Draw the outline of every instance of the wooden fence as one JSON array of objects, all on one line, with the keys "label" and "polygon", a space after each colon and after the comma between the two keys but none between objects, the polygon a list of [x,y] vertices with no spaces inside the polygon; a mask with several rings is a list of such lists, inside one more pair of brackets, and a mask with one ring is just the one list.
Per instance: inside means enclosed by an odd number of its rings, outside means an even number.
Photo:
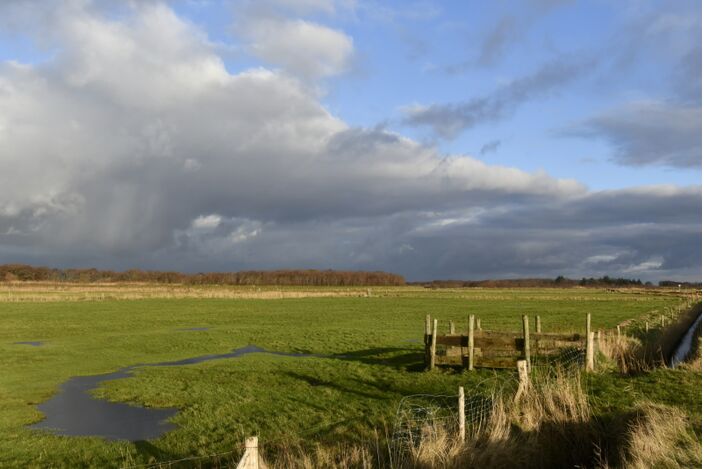
[{"label": "wooden fence", "polygon": [[440,365],[461,366],[469,370],[477,368],[516,368],[517,360],[526,360],[528,369],[531,367],[531,357],[545,357],[556,356],[568,349],[584,349],[586,353],[585,366],[588,371],[593,370],[594,344],[594,334],[591,330],[591,315],[587,313],[585,334],[550,333],[542,333],[540,317],[535,316],[535,331],[530,331],[529,317],[524,315],[522,332],[487,331],[481,329],[481,321],[473,315],[468,316],[466,333],[455,333],[455,322],[449,322],[449,332],[443,335],[438,334],[438,319],[431,320],[430,315],[426,316],[426,328],[424,340],[426,353],[425,358],[427,368],[431,370]]}]

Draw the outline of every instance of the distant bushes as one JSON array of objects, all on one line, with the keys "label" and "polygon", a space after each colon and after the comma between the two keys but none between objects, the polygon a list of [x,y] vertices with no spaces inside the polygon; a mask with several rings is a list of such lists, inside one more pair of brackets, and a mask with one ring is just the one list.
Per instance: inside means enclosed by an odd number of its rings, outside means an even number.
[{"label": "distant bushes", "polygon": [[46,281],[87,283],[100,282],[138,282],[204,285],[208,284],[231,285],[292,285],[315,286],[391,286],[406,285],[404,277],[393,273],[381,272],[314,270],[285,270],[229,272],[214,272],[191,274],[166,271],[146,271],[134,269],[121,272],[93,269],[58,269],[20,264],[0,265],[0,281]]},{"label": "distant bushes", "polygon": [[[559,276],[553,279],[547,278],[498,279],[492,280],[479,280],[475,281],[467,280],[436,280],[428,282],[421,282],[415,283],[430,288],[470,288],[474,287],[489,288],[523,288],[532,287],[536,288],[587,286],[588,287],[650,287],[654,285],[650,282],[643,282],[639,279],[629,279],[625,278],[604,276],[599,278],[583,278],[579,280],[567,278],[563,276]],[[660,282],[660,286],[677,286],[676,282],[663,281],[665,282]],[[701,284],[686,283],[682,283],[683,287],[701,286]]]}]

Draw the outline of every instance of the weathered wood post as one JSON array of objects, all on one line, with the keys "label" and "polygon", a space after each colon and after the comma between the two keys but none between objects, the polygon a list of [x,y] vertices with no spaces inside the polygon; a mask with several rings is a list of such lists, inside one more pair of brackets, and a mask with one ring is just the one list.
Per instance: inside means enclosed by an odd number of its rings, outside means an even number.
[{"label": "weathered wood post", "polygon": [[528,372],[530,372],[531,368],[530,351],[530,340],[529,323],[529,319],[527,315],[523,315],[522,320],[523,318],[523,325],[524,347],[524,356]]},{"label": "weathered wood post", "polygon": [[536,315],[535,318],[535,325],[536,333],[541,333],[541,319],[539,315]]},{"label": "weathered wood post", "polygon": [[649,331],[649,322],[647,319],[645,322],[645,332],[648,333]]},{"label": "weathered wood post", "polygon": [[430,370],[433,370],[435,366],[436,351],[437,329],[437,319],[433,319],[433,326],[431,339],[430,350]]},{"label": "weathered wood post", "polygon": [[467,369],[471,371],[474,369],[474,321],[475,319],[474,315],[469,315],[468,320],[468,356]]},{"label": "weathered wood post", "polygon": [[267,469],[266,465],[259,454],[258,449],[258,437],[247,437],[245,444],[245,451],[241,459],[238,464],[236,469]]},{"label": "weathered wood post", "polygon": [[427,368],[430,364],[430,346],[432,331],[431,318],[430,314],[426,315],[425,326],[424,345],[425,343],[425,362]]},{"label": "weathered wood post", "polygon": [[663,315],[660,316],[661,322],[661,327],[664,328],[665,326],[665,316]]},{"label": "weathered wood post", "polygon": [[517,400],[521,397],[526,390],[528,386],[528,365],[526,360],[517,360],[518,382],[519,380],[517,392],[514,399]]},{"label": "weathered wood post", "polygon": [[586,319],[586,348],[585,367],[586,371],[593,371],[593,340],[590,340],[592,336],[591,329],[591,314],[587,312]]},{"label": "weathered wood post", "polygon": [[480,331],[482,330],[481,322],[481,318],[476,318],[476,328],[479,332]]},{"label": "weathered wood post", "polygon": [[462,442],[466,441],[465,440],[465,398],[464,389],[462,385],[459,388],[458,402],[459,430],[459,437]]},{"label": "weathered wood post", "polygon": [[621,336],[621,329],[620,325],[618,325],[616,326],[617,332],[617,337],[620,338]]},{"label": "weathered wood post", "polygon": [[449,321],[449,334],[451,335],[455,334],[455,326],[454,321]]},{"label": "weathered wood post", "polygon": [[602,331],[603,330],[599,329],[597,331],[597,345],[601,350],[602,346]]}]

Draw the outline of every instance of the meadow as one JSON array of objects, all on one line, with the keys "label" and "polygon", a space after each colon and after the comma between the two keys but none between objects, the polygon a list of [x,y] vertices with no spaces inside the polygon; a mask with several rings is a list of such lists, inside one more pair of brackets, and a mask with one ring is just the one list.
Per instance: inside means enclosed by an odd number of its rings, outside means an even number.
[{"label": "meadow", "polygon": [[[416,287],[350,288],[163,287],[106,285],[86,287],[44,284],[0,287],[0,467],[117,467],[226,452],[239,448],[246,436],[257,434],[268,448],[314,442],[321,444],[353,444],[382,439],[392,426],[399,399],[410,394],[454,394],[460,384],[471,391],[512,377],[512,372],[440,370],[424,372],[422,339],[425,315],[465,325],[468,313],[478,315],[487,330],[520,330],[521,314],[541,315],[543,331],[583,331],[585,313],[592,313],[592,328],[612,328],[626,320],[659,313],[682,302],[678,294],[661,290],[537,289],[428,289]],[[131,377],[106,382],[94,393],[104,399],[149,407],[176,407],[180,411],[171,419],[178,427],[153,441],[110,441],[95,437],[67,437],[25,427],[44,418],[36,405],[49,399],[70,377],[108,373],[124,367],[222,353],[251,344],[270,351],[313,355],[304,357],[256,354],[183,366],[138,368]],[[701,428],[700,372],[689,370],[657,370],[658,375],[627,378],[605,374],[587,381],[594,388],[595,410],[604,414],[622,411],[645,398],[683,408],[691,418],[692,428]],[[31,341],[42,345],[16,344]]]}]

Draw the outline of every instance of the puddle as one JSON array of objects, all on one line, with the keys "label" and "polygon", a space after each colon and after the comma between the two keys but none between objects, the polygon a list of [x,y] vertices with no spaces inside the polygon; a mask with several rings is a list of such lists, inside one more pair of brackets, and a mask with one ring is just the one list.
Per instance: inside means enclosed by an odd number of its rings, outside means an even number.
[{"label": "puddle", "polygon": [[702,319],[701,314],[694,323],[690,327],[682,338],[680,342],[672,355],[670,362],[670,367],[674,367],[686,358],[690,351],[696,330],[700,327]]},{"label": "puddle", "polygon": [[73,377],[61,385],[58,393],[37,407],[47,418],[28,428],[48,430],[57,435],[74,436],[96,436],[111,440],[128,440],[135,441],[152,439],[178,427],[167,420],[179,411],[175,408],[148,408],[116,402],[112,402],[93,397],[90,392],[106,381],[131,377],[134,369],[148,367],[177,366],[196,364],[213,360],[239,357],[246,354],[255,353],[295,357],[319,357],[319,355],[267,351],[252,344],[223,354],[215,354],[150,364],[139,364],[123,368],[115,372],[99,375]]},{"label": "puddle", "polygon": [[45,343],[41,341],[21,341],[19,342],[15,342],[12,344],[23,345],[28,345],[36,347],[42,346]]}]

